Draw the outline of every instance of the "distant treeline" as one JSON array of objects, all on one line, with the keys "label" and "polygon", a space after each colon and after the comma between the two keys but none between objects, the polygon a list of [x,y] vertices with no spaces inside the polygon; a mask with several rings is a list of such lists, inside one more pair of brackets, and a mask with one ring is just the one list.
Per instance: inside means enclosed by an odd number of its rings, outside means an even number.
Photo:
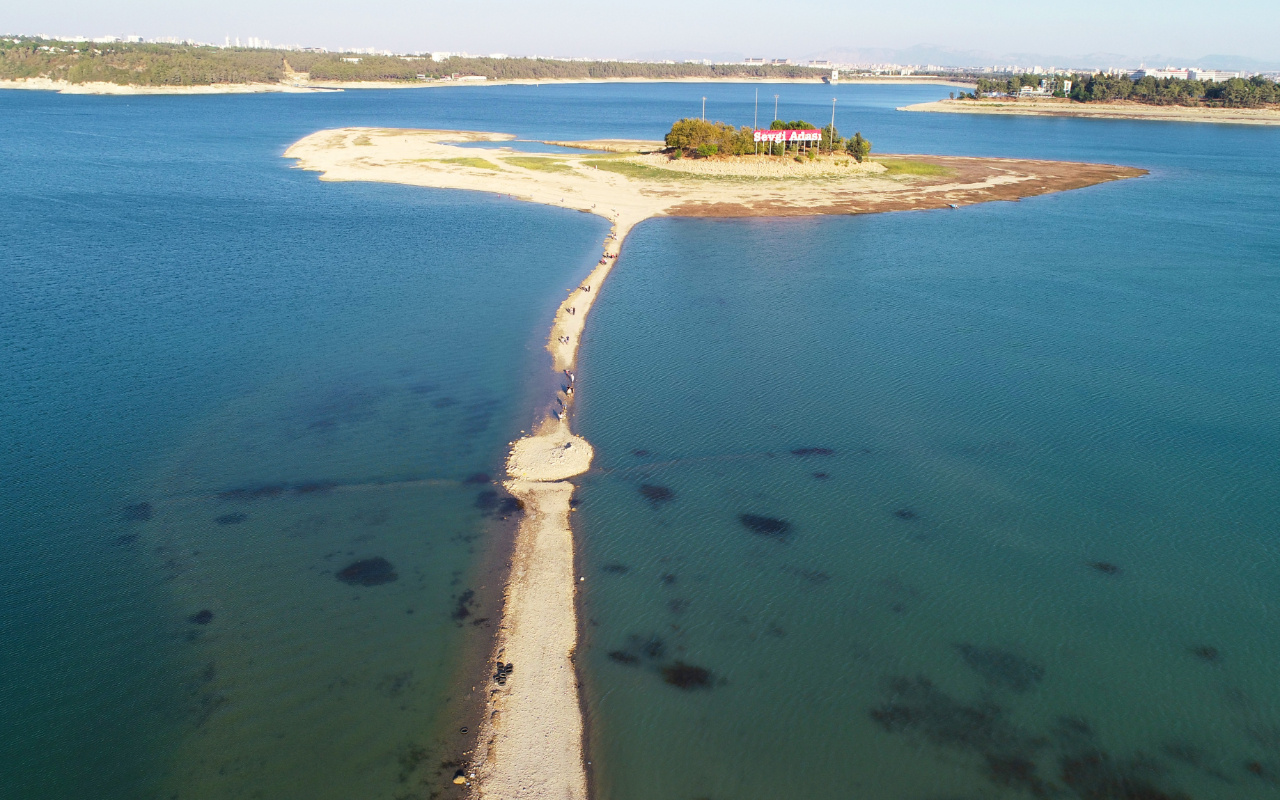
[{"label": "distant treeline", "polygon": [[[975,94],[978,98],[990,93],[1017,94],[1024,85],[1039,88],[1041,81],[1046,81],[1054,97],[1066,97],[1079,102],[1099,102],[1118,100],[1160,105],[1235,107],[1257,107],[1280,103],[1280,84],[1261,76],[1245,79],[1237,78],[1216,82],[1146,76],[1136,81],[1127,76],[1095,75],[1047,76],[1027,74],[1001,79],[978,78]],[[1064,91],[1064,81],[1070,80],[1072,85],[1069,93]],[[962,97],[974,97],[962,93]]]},{"label": "distant treeline", "polygon": [[402,57],[253,49],[228,49],[205,46],[157,44],[64,42],[10,36],[0,40],[0,79],[47,78],[75,83],[95,82],[155,86],[167,85],[186,86],[232,83],[274,83],[287,79],[287,69],[308,74],[315,81],[417,81],[420,75],[432,80],[452,76],[481,76],[497,80],[601,79],[606,78],[818,78],[827,71],[797,66],[671,64],[604,62],[573,62],[542,59],[449,58],[438,63],[427,57]]}]

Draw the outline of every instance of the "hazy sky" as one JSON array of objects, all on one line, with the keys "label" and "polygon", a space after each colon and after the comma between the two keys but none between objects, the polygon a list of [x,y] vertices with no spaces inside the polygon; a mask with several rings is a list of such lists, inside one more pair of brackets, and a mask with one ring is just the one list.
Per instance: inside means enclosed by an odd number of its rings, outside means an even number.
[{"label": "hazy sky", "polygon": [[461,2],[434,0],[227,0],[200,4],[162,0],[59,0],[48,2],[6,1],[0,22],[2,32],[47,34],[177,36],[221,43],[224,36],[258,36],[275,42],[330,47],[374,47],[395,50],[442,50],[492,53],[621,57],[665,51],[800,58],[842,49],[903,48],[924,44],[967,51],[1061,55],[1101,53],[1198,57],[1207,54],[1230,54],[1280,62],[1280,0],[1086,0],[1065,4],[1013,2],[1006,0],[965,3],[943,0],[884,2],[735,0],[731,3],[658,0],[613,3],[582,0],[496,0]]}]

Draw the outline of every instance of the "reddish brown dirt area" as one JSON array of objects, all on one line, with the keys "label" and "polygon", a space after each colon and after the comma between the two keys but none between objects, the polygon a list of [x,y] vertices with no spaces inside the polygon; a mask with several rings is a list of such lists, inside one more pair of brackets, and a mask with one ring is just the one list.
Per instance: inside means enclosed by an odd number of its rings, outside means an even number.
[{"label": "reddish brown dirt area", "polygon": [[1112,165],[1038,160],[902,155],[884,158],[886,162],[899,159],[939,166],[949,170],[945,175],[900,177],[900,188],[867,190],[826,191],[822,203],[805,202],[809,191],[800,188],[792,198],[784,188],[768,199],[745,199],[741,202],[708,203],[692,200],[672,207],[667,213],[672,216],[707,217],[790,216],[873,213],[906,210],[925,210],[1001,200],[1009,201],[1146,175],[1145,169]]}]

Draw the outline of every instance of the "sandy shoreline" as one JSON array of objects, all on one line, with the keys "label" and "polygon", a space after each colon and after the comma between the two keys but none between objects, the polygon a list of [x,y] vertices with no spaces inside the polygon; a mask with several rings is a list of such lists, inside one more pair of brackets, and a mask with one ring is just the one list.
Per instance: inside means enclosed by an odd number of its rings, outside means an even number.
[{"label": "sandy shoreline", "polygon": [[122,85],[104,82],[71,83],[67,81],[44,78],[14,80],[0,80],[0,90],[48,91],[63,94],[102,95],[210,95],[278,93],[313,93],[337,90],[329,87],[273,83],[225,84],[190,86],[150,86]]},{"label": "sandy shoreline", "polygon": [[1266,109],[1165,106],[1118,102],[1084,104],[1064,99],[1047,98],[1030,100],[944,100],[901,107],[900,111],[1002,115],[1065,117],[1259,125],[1280,125],[1280,109]]},{"label": "sandy shoreline", "polygon": [[[881,157],[882,163],[840,166],[841,156],[829,157],[822,170],[786,159],[691,161],[666,170],[660,157],[635,152],[552,154],[458,147],[457,142],[502,142],[514,136],[482,132],[352,128],[317,132],[295,143],[283,154],[327,181],[376,181],[488,192],[594,214],[614,222],[599,262],[582,284],[570,292],[557,309],[547,341],[555,372],[563,377],[552,411],[536,423],[531,434],[511,444],[505,487],[525,505],[518,529],[493,661],[513,667],[504,682],[487,685],[487,707],[473,761],[474,797],[506,800],[541,798],[586,799],[588,790],[582,709],[575,664],[578,630],[575,549],[569,520],[574,489],[570,479],[590,469],[592,446],[570,430],[578,347],[590,311],[630,229],[646,218],[663,215],[724,217],[845,214],[952,207],[995,200],[1011,200],[1142,175],[1143,170],[1105,165],[1022,160],[921,156]],[[644,150],[652,143],[615,142],[617,151]]]},{"label": "sandy shoreline", "polygon": [[[471,86],[530,86],[574,84],[679,83],[822,84],[821,78],[757,78],[743,77],[723,78],[697,77],[693,78],[597,78],[525,79],[470,81],[317,81],[302,80],[284,83],[254,83],[181,86],[127,85],[103,82],[72,83],[68,81],[43,78],[0,80],[0,89],[46,91],[69,94],[118,95],[193,95],[291,93],[309,93],[369,89],[426,89]],[[947,80],[943,78],[901,79],[843,79],[841,84],[933,85],[969,88],[972,84]]]}]

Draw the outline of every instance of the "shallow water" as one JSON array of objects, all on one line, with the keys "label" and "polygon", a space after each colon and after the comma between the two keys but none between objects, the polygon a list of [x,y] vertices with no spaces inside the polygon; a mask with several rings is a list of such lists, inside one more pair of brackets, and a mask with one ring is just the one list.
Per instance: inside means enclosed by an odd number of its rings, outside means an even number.
[{"label": "shallow water", "polygon": [[[1150,178],[1046,198],[946,212],[816,220],[649,221],[634,231],[586,332],[579,423],[600,454],[576,517],[587,567],[585,668],[595,783],[601,797],[968,797],[1023,796],[1043,784],[1103,787],[1113,773],[1201,797],[1268,797],[1280,768],[1276,654],[1276,335],[1275,131],[1223,127],[899,114],[894,107],[946,95],[944,87],[775,87],[785,117],[824,121],[835,95],[840,131],[862,130],[880,150],[1092,159],[1150,167]],[[486,641],[483,557],[505,525],[480,473],[497,474],[506,445],[545,403],[543,339],[557,300],[597,260],[603,220],[484,196],[388,186],[322,183],[278,157],[289,143],[324,126],[364,125],[507,130],[525,139],[658,138],[680,113],[750,123],[753,86],[677,85],[476,88],[267,97],[103,98],[0,92],[0,430],[4,665],[0,673],[0,795],[19,797],[416,797],[445,784],[469,649]]]},{"label": "shallow water", "polygon": [[[952,797],[1259,797],[1280,795],[1280,581],[1280,519],[1279,301],[1280,235],[1258,215],[1277,207],[1278,131],[980,120],[1010,155],[1056,155],[1057,141],[1071,140],[1070,157],[1147,166],[1152,176],[1068,194],[953,211],[814,220],[652,220],[636,228],[593,314],[580,365],[579,427],[598,452],[577,517],[585,550],[588,702],[595,781],[601,798]],[[669,671],[677,663],[707,670],[709,678],[684,687]],[[1212,157],[1192,164],[1182,154],[1212,139]],[[656,504],[644,487],[662,486],[672,498]]]},{"label": "shallow water", "polygon": [[[453,753],[466,653],[487,641],[496,613],[481,558],[506,525],[483,498],[510,442],[533,418],[548,361],[541,347],[559,294],[589,270],[607,225],[586,215],[492,199],[388,186],[324,184],[279,157],[287,143],[318,127],[349,121],[340,109],[298,121],[273,104],[139,103],[5,92],[0,240],[6,253],[0,316],[3,452],[4,581],[6,664],[0,679],[0,757],[6,765],[5,797],[414,797],[449,781],[436,770]],[[390,565],[353,584],[336,577],[353,563],[381,557]]]}]

